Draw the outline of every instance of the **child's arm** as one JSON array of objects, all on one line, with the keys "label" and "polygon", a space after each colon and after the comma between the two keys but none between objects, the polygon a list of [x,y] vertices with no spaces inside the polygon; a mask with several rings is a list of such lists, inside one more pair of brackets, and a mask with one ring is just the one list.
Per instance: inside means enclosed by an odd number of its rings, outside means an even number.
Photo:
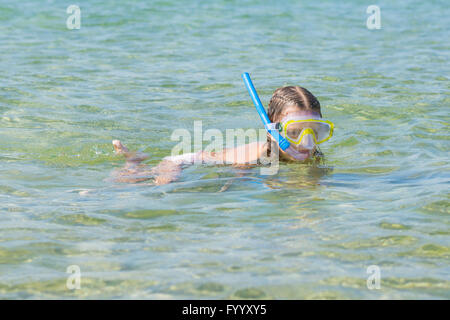
[{"label": "child's arm", "polygon": [[221,152],[213,153],[207,153],[203,152],[204,162],[213,162],[217,164],[246,165],[256,165],[258,161],[266,150],[266,144],[259,142],[254,142],[252,143],[243,145],[233,148],[226,149]]},{"label": "child's arm", "polygon": [[178,179],[181,173],[182,169],[181,164],[168,160],[163,160],[156,166],[151,170],[154,174],[154,183],[157,185],[162,185],[167,184],[174,181]]},{"label": "child's arm", "polygon": [[[182,155],[166,157],[156,166],[151,169],[154,180],[154,184],[159,185],[167,184],[177,180],[181,173],[183,165],[196,164],[196,163],[211,164],[251,165],[255,165],[260,157],[266,152],[266,143],[255,142],[234,148],[230,148],[219,152],[205,152],[191,153]],[[126,166],[127,172],[125,173],[133,176],[131,177],[137,181],[141,181],[142,179],[137,180],[138,173],[143,170],[141,162],[148,157],[146,154],[130,152],[120,141],[114,139],[113,143],[116,153],[125,155],[127,162]]]},{"label": "child's arm", "polygon": [[165,157],[158,165],[151,169],[154,176],[154,184],[159,185],[167,184],[174,181],[178,179],[181,173],[183,165],[190,165],[196,163],[202,163],[201,157],[202,153],[198,152],[199,153],[190,153],[181,155]]},{"label": "child's arm", "polygon": [[222,164],[241,165],[256,165],[258,160],[266,150],[266,143],[255,142],[234,148],[226,149],[220,152],[200,152],[168,157],[164,158],[157,166],[152,169],[155,179],[155,184],[160,185],[169,183],[177,180],[182,170],[182,165],[186,165],[198,163],[209,164],[214,164],[218,165]]}]

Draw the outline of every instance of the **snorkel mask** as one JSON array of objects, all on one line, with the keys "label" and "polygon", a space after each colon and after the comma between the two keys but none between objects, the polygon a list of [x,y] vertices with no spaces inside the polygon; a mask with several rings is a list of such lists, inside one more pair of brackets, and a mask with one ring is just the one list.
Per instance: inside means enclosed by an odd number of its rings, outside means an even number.
[{"label": "snorkel mask", "polygon": [[330,139],[333,133],[334,125],[332,122],[326,120],[322,120],[319,115],[313,116],[306,116],[294,113],[287,116],[281,120],[282,121],[276,125],[281,135],[291,143],[300,146],[305,149],[312,150],[315,146],[324,142]]},{"label": "snorkel mask", "polygon": [[332,136],[334,125],[330,122],[325,120],[321,120],[320,117],[306,117],[294,114],[286,117],[279,123],[271,123],[255,89],[248,73],[243,73],[242,76],[247,89],[266,130],[274,139],[278,144],[281,149],[295,159],[301,161],[306,160],[311,153],[298,151],[293,145],[299,145],[308,150],[312,150],[316,145],[326,141]]}]

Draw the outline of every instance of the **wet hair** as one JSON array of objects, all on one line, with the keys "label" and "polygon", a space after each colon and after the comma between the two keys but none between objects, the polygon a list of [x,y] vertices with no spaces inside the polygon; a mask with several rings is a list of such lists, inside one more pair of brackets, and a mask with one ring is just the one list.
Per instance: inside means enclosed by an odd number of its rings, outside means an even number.
[{"label": "wet hair", "polygon": [[[267,113],[270,121],[273,122],[278,121],[284,110],[288,107],[293,105],[297,107],[301,110],[305,110],[317,112],[322,118],[320,103],[312,93],[306,89],[302,87],[298,86],[287,86],[276,89],[272,96],[268,106],[268,111]],[[268,134],[267,140],[268,144],[268,156],[271,152],[271,140]],[[315,153],[320,152],[320,151],[317,147]]]},{"label": "wet hair", "polygon": [[297,107],[302,110],[308,110],[317,112],[322,118],[320,104],[317,99],[311,92],[304,88],[299,86],[286,86],[275,90],[269,103],[268,110],[268,116],[271,122],[280,117],[286,107],[293,105]]}]

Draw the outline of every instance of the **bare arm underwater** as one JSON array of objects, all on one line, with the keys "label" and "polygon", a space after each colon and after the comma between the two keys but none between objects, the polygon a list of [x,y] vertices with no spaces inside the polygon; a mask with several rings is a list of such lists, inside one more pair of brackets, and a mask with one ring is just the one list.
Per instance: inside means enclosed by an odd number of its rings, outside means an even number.
[{"label": "bare arm underwater", "polygon": [[256,165],[258,161],[267,151],[266,143],[256,142],[244,145],[234,148],[229,148],[219,152],[206,152],[204,151],[176,156],[165,157],[160,163],[151,169],[141,162],[148,158],[148,155],[137,152],[131,152],[118,140],[112,141],[116,154],[122,154],[126,159],[126,164],[116,175],[115,180],[121,182],[129,182],[134,183],[144,181],[153,178],[154,180],[153,184],[158,185],[163,185],[177,180],[181,173],[184,165],[201,164],[210,164],[221,165],[225,164],[239,166]]}]

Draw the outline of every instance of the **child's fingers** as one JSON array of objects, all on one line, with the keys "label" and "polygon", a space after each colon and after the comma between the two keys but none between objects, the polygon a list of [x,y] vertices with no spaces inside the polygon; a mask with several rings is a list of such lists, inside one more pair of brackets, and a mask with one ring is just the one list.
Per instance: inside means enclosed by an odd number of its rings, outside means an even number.
[{"label": "child's fingers", "polygon": [[119,154],[123,154],[129,152],[128,148],[123,145],[120,140],[113,140],[112,143],[116,153]]}]

